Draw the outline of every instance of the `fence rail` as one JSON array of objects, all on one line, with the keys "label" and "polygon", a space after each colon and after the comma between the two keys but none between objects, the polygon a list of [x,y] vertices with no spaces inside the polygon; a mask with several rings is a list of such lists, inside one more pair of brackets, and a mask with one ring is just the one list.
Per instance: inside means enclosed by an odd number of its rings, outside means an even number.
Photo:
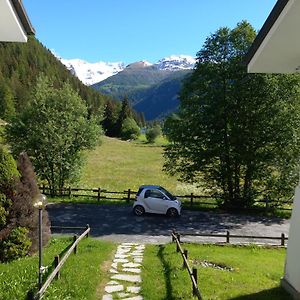
[{"label": "fence rail", "polygon": [[[86,230],[79,236],[80,237],[74,236],[72,245],[71,246],[66,253],[60,260],[60,256],[56,256],[54,259],[55,268],[51,273],[35,296],[34,295],[34,299],[41,299],[42,296],[53,280],[55,278],[59,279],[59,273],[64,264],[72,252],[77,253],[77,246],[82,239],[86,236],[88,237],[90,230],[90,228],[88,224],[85,228]],[[80,227],[76,227],[77,230]]]},{"label": "fence rail", "polygon": [[230,244],[230,239],[246,239],[275,240],[279,240],[280,242],[280,246],[286,246],[285,241],[287,241],[288,237],[283,233],[282,232],[280,236],[266,236],[246,235],[242,235],[232,234],[228,231],[224,234],[203,233],[187,232],[180,232],[180,233],[174,230],[173,229],[173,233],[177,235],[176,236],[180,243],[180,238],[183,236],[188,236],[209,237],[213,237],[224,238],[224,242]]},{"label": "fence rail", "polygon": [[181,248],[180,242],[175,231],[174,231],[171,233],[172,237],[172,241],[175,241],[177,246],[176,245],[177,252],[180,252],[183,259],[183,267],[185,267],[188,271],[192,284],[193,295],[195,296],[200,300],[202,300],[202,297],[199,289],[197,285],[197,269],[195,268],[191,269],[191,267],[190,267],[187,259],[188,255],[188,251]]},{"label": "fence rail", "polygon": [[[122,191],[109,191],[105,189],[100,188],[86,188],[70,187],[66,187],[66,188],[55,190],[54,193],[55,196],[66,197],[81,197],[94,198],[99,202],[102,200],[122,200],[128,202],[133,201],[137,192],[131,189],[129,189]],[[196,195],[193,193],[183,195],[177,195],[176,197],[181,199],[184,204],[188,204],[192,207],[198,205],[202,205],[214,208],[218,208],[218,196]],[[254,201],[253,209],[262,209],[266,211],[276,208],[282,210],[291,211],[292,201],[278,201],[262,200]],[[51,195],[50,188],[44,185],[39,188],[43,194],[47,195]]]}]

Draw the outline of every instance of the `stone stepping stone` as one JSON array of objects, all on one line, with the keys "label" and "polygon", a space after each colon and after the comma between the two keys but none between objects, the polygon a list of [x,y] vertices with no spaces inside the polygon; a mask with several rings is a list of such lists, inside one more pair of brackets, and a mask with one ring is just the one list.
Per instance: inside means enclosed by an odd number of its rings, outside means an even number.
[{"label": "stone stepping stone", "polygon": [[142,263],[143,258],[141,257],[134,257],[134,263]]},{"label": "stone stepping stone", "polygon": [[117,267],[118,263],[112,263],[111,267],[117,269]]},{"label": "stone stepping stone", "polygon": [[118,293],[118,295],[120,298],[124,298],[130,296],[132,296],[128,293]]},{"label": "stone stepping stone", "polygon": [[141,264],[139,263],[125,263],[121,266],[123,266],[123,268],[136,268],[141,267]]},{"label": "stone stepping stone", "polygon": [[115,269],[111,268],[110,271],[110,273],[116,274],[120,273]]},{"label": "stone stepping stone", "polygon": [[102,298],[102,300],[113,300],[113,299],[112,295],[104,295]]},{"label": "stone stepping stone", "polygon": [[120,274],[115,274],[117,275],[113,275],[111,278],[115,280],[118,280],[130,282],[141,282],[141,277],[140,275],[136,275]]},{"label": "stone stepping stone", "polygon": [[124,286],[122,285],[109,285],[111,286],[106,286],[105,288],[105,292],[110,293],[123,291],[124,290]]},{"label": "stone stepping stone", "polygon": [[135,268],[123,268],[123,272],[139,273],[141,273],[141,269]]},{"label": "stone stepping stone", "polygon": [[106,284],[108,285],[118,285],[120,284],[116,281],[111,281]]},{"label": "stone stepping stone", "polygon": [[131,255],[119,254],[117,253],[115,256],[116,259],[124,259],[130,256]]},{"label": "stone stepping stone", "polygon": [[119,263],[128,263],[129,262],[128,259],[121,258],[119,259],[117,258],[113,260],[113,262],[117,263],[121,262]]},{"label": "stone stepping stone", "polygon": [[127,298],[123,298],[123,300],[143,300],[143,297],[141,296],[135,296],[133,297]]},{"label": "stone stepping stone", "polygon": [[138,294],[141,290],[141,287],[133,286],[128,286],[126,290],[126,291],[134,294]]}]

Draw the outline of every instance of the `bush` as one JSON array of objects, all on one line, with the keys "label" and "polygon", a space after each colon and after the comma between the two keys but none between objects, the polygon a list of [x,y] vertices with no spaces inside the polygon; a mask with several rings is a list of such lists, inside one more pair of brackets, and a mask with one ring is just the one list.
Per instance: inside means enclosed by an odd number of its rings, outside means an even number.
[{"label": "bush", "polygon": [[125,140],[132,139],[137,139],[140,133],[140,129],[137,124],[135,120],[131,118],[126,118],[123,123],[122,125],[121,134],[121,138]]},{"label": "bush", "polygon": [[158,125],[156,126],[155,126],[151,128],[146,131],[146,138],[149,143],[154,143],[156,138],[158,138],[162,133],[161,127]]},{"label": "bush", "polygon": [[30,239],[28,238],[27,233],[28,235],[28,231],[26,228],[22,227],[17,227],[13,229],[12,229],[9,235],[5,240],[1,240],[0,243],[0,260],[4,262],[10,261],[17,258],[24,257],[28,252],[31,245]]},{"label": "bush", "polygon": [[16,163],[11,154],[6,150],[2,147],[0,145],[0,187],[10,183],[10,182],[14,177],[18,176],[18,173]]}]

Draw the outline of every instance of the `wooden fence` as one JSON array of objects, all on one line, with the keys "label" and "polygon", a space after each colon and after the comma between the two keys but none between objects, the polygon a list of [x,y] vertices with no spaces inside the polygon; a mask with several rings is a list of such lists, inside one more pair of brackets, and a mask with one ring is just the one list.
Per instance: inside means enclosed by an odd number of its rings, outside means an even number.
[{"label": "wooden fence", "polygon": [[[100,188],[82,188],[69,187],[54,191],[55,196],[66,197],[83,197],[96,199],[98,203],[102,200],[123,200],[127,202],[133,201],[137,192],[131,189],[129,189],[122,191],[109,191],[105,189]],[[184,195],[177,195],[176,197],[182,200],[183,204],[190,205],[188,206],[192,207],[199,205],[211,208],[218,208],[218,196],[196,195],[191,193]],[[274,208],[278,208],[276,209],[291,211],[292,201],[277,201],[263,200],[259,200],[254,202],[253,209],[262,209],[268,211]],[[50,188],[44,185],[40,187],[40,189],[44,195],[50,195]]]},{"label": "wooden fence", "polygon": [[255,240],[253,239],[260,240],[276,240],[280,241],[280,246],[284,247],[286,245],[285,241],[288,241],[288,236],[287,238],[283,232],[280,236],[265,236],[245,235],[240,235],[232,234],[228,231],[224,234],[218,234],[204,233],[184,232],[180,232],[180,233],[175,230],[174,229],[172,233],[176,235],[177,239],[181,242],[181,237],[186,236],[205,237],[220,238],[224,238],[224,243],[230,244],[230,240],[233,239],[246,239]]},{"label": "wooden fence", "polygon": [[[66,261],[72,252],[77,253],[77,246],[79,243],[85,236],[88,237],[90,230],[89,224],[85,227],[81,227],[81,229],[87,229],[78,237],[75,235],[73,238],[73,242],[71,246],[62,258],[58,257],[60,256],[55,256],[54,260],[54,264],[55,268],[48,277],[40,289],[35,295],[33,299],[41,299],[42,296],[53,280],[54,278],[58,279],[60,276],[60,271]],[[76,227],[77,230],[80,227]]]},{"label": "wooden fence", "polygon": [[180,243],[180,238],[179,240],[177,234],[174,230],[171,234],[172,235],[172,239],[173,243],[174,241],[176,242],[176,246],[177,252],[180,252],[183,259],[183,267],[187,269],[192,283],[192,287],[193,295],[197,297],[198,299],[202,300],[202,297],[199,289],[197,285],[197,269],[195,268],[191,269],[188,262],[188,251],[182,249]]}]

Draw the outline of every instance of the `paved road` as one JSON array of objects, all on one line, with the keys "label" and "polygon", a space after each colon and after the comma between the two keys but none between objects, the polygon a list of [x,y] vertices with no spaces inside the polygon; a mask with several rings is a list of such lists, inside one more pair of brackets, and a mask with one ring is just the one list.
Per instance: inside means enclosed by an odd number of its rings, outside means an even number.
[{"label": "paved road", "polygon": [[[220,233],[224,233],[228,230],[232,234],[267,236],[275,236],[280,237],[281,233],[288,235],[289,224],[289,220],[284,220],[277,218],[272,218],[264,217],[212,212],[204,212],[183,210],[181,217],[172,219],[161,215],[152,215],[148,214],[141,217],[134,216],[130,206],[100,205],[86,204],[49,204],[47,208],[53,226],[84,226],[89,223],[91,230],[91,235],[94,237],[117,242],[135,242],[153,244],[160,244],[170,242],[170,232],[174,227],[179,232]],[[188,236],[182,238],[182,240],[199,242],[224,242],[225,238],[214,238],[194,237]],[[255,242],[267,242],[273,244],[281,243],[279,241],[269,240],[258,240]],[[231,242],[241,242],[241,240],[236,239]],[[253,242],[253,240],[244,240],[243,242]],[[66,230],[60,233],[68,233]]]}]

